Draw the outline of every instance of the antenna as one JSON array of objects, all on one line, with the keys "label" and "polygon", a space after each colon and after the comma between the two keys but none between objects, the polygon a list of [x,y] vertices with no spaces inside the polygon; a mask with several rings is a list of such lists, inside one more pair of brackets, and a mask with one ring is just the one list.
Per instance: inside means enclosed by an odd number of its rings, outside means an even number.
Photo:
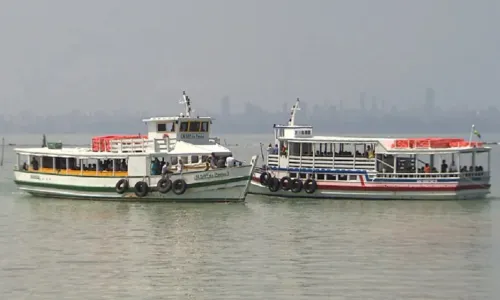
[{"label": "antenna", "polygon": [[181,98],[180,104],[185,104],[185,116],[189,118],[192,111],[191,107],[191,103],[190,98],[186,95],[185,91],[183,91],[182,100]]},{"label": "antenna", "polygon": [[289,121],[289,126],[294,126],[295,124],[295,119],[296,113],[299,109],[300,110],[299,104],[300,102],[299,98],[297,98],[295,105],[292,106],[291,111],[291,117]]}]

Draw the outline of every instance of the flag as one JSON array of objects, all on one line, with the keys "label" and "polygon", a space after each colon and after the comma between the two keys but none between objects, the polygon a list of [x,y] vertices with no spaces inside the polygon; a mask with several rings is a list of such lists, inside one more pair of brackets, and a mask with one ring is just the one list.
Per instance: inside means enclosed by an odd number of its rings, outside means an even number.
[{"label": "flag", "polygon": [[476,130],[474,126],[473,128],[473,132],[475,136],[476,135],[479,139],[481,139],[481,135],[477,129]]}]

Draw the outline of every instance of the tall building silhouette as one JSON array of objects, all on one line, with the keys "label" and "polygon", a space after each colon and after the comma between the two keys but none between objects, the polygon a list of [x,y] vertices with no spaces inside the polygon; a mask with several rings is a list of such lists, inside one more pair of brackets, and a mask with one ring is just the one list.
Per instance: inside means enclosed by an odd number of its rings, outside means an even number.
[{"label": "tall building silhouette", "polygon": [[360,109],[363,111],[367,110],[366,109],[365,103],[365,99],[366,93],[365,92],[361,92],[360,95]]},{"label": "tall building silhouette", "polygon": [[229,116],[231,112],[230,105],[230,100],[228,96],[224,96],[221,100],[221,111],[222,115]]}]

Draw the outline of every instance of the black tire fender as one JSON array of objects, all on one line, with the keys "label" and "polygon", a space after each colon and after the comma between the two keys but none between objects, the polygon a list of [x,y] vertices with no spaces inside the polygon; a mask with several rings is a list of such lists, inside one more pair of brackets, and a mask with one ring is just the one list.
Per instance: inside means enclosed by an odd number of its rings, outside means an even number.
[{"label": "black tire fender", "polygon": [[115,188],[115,189],[118,194],[122,194],[128,190],[129,188],[129,184],[128,180],[125,179],[121,179],[116,183]]},{"label": "black tire fender", "polygon": [[160,193],[164,194],[169,192],[172,188],[173,185],[171,180],[167,178],[163,178],[159,180],[157,184],[157,189]]},{"label": "black tire fender", "polygon": [[184,193],[186,191],[187,187],[187,183],[182,179],[178,179],[174,181],[172,185],[172,190],[176,195],[180,195]]}]

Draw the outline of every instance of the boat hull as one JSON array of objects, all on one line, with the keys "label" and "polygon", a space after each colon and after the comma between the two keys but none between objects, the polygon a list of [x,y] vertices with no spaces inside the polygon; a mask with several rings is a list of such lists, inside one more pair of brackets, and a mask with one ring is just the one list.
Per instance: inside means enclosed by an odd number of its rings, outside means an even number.
[{"label": "boat hull", "polygon": [[[171,181],[182,178],[187,182],[187,189],[183,194],[177,195],[172,190],[166,193],[161,193],[155,188],[160,176],[143,178],[128,177],[130,188],[122,194],[118,193],[115,187],[121,177],[94,177],[72,176],[57,174],[46,174],[31,172],[15,171],[15,182],[19,189],[35,196],[57,198],[99,200],[159,202],[243,202],[247,195],[254,164],[246,166],[180,174],[172,174]],[[144,197],[137,196],[134,187],[138,181],[146,181],[151,191]]]},{"label": "boat hull", "polygon": [[270,196],[288,198],[312,198],[335,199],[377,200],[451,200],[474,199],[484,199],[490,192],[490,185],[486,182],[479,182],[461,181],[441,183],[386,182],[380,182],[367,184],[363,183],[344,184],[317,182],[318,188],[314,193],[309,194],[303,190],[297,193],[281,189],[275,192],[270,191],[270,189],[260,183],[260,173],[254,173],[249,190],[249,194],[263,195]]}]

